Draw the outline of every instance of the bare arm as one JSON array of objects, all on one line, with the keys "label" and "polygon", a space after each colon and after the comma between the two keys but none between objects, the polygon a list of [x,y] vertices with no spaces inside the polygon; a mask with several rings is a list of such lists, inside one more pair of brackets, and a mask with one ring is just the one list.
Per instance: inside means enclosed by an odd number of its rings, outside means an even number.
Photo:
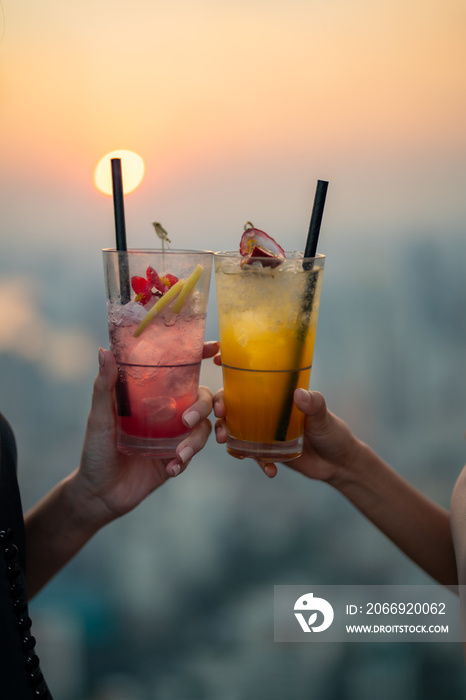
[{"label": "bare arm", "polygon": [[[25,516],[27,550],[27,577],[29,597],[38,592],[82,547],[100,528],[131,510],[170,477],[176,476],[185,469],[192,456],[202,449],[212,428],[207,418],[212,408],[212,395],[209,389],[200,387],[198,401],[184,413],[183,419],[192,432],[177,446],[177,457],[171,461],[123,455],[116,450],[116,431],[114,387],[117,373],[115,360],[109,351],[100,351],[100,370],[95,380],[90,414],[79,468],[61,482]],[[204,356],[209,358],[217,351],[218,343],[205,345]]]},{"label": "bare arm", "polygon": [[383,460],[367,445],[356,439],[347,425],[328,410],[321,394],[301,391],[296,393],[296,404],[307,415],[305,433],[305,450],[303,456],[287,465],[312,478],[319,478],[319,474],[342,494],[419,566],[440,583],[450,585],[457,585],[457,574],[449,513],[419,492]]},{"label": "bare arm", "polygon": [[[325,481],[341,493],[420,567],[436,580],[445,585],[457,585],[457,574],[449,512],[428,499],[396,472],[369,447],[354,436],[346,423],[328,410],[323,396],[317,392],[308,392],[300,389],[295,392],[295,400],[298,408],[306,414],[303,456],[287,463],[290,467],[310,478]],[[217,440],[223,443],[226,439],[223,397],[220,391],[214,399],[214,411],[218,419],[216,425]],[[269,477],[274,477],[277,472],[275,464],[261,464],[262,468]]]},{"label": "bare arm", "polygon": [[29,597],[33,597],[83,546],[107,521],[104,515],[91,518],[89,505],[80,490],[75,473],[61,482],[25,516],[25,521],[27,548],[27,580]]},{"label": "bare arm", "polygon": [[351,470],[343,463],[329,483],[339,491],[408,556],[433,578],[445,585],[457,585],[457,574],[455,556],[450,526],[450,517],[449,512],[424,496],[388,465],[367,445],[360,443],[354,456],[355,462]]}]

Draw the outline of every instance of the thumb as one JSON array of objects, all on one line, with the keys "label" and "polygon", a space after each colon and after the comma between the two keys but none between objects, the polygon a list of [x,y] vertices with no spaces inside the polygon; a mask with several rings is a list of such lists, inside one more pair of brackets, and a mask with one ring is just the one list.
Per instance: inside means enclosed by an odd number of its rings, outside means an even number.
[{"label": "thumb", "polygon": [[89,416],[89,421],[94,429],[101,430],[112,426],[114,421],[115,403],[114,388],[117,377],[117,366],[113,354],[108,350],[99,348],[99,371],[94,381],[90,415]]},{"label": "thumb", "polygon": [[305,415],[312,419],[306,421],[306,434],[314,436],[322,436],[328,434],[331,429],[331,424],[330,415],[328,411],[324,397],[320,392],[314,391],[310,392],[300,388],[295,391],[294,397],[296,405]]}]

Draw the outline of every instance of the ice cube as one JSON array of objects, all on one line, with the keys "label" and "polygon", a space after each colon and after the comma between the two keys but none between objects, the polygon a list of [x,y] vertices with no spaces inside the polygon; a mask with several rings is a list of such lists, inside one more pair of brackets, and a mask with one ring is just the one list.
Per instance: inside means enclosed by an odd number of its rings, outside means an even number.
[{"label": "ice cube", "polygon": [[146,315],[148,313],[143,306],[137,302],[129,302],[123,306],[116,304],[110,304],[108,308],[108,315],[109,321],[118,326],[129,326],[136,323],[139,324]]},{"label": "ice cube", "polygon": [[[130,364],[139,365],[149,367],[156,367],[156,365],[161,364],[163,359],[165,350],[164,350],[163,346],[154,345],[154,341],[152,336],[147,336],[146,331],[134,342],[128,350],[127,361]],[[152,378],[149,373],[148,379]]]},{"label": "ice cube", "polygon": [[198,371],[198,366],[189,365],[185,367],[174,368],[171,370],[170,383],[170,391],[173,396],[178,397],[183,397],[188,395],[197,389],[198,377],[199,369]]},{"label": "ice cube", "polygon": [[176,402],[174,398],[167,396],[155,396],[143,400],[144,411],[146,419],[149,424],[158,423],[165,423],[175,417],[177,410]]}]

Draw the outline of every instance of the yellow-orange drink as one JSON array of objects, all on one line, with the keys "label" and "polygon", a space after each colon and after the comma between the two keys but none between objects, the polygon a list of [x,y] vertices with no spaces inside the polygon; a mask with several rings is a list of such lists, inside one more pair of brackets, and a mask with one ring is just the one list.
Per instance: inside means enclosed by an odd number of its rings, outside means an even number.
[{"label": "yellow-orange drink", "polygon": [[227,450],[237,456],[251,456],[263,460],[281,460],[290,459],[301,454],[304,416],[293,403],[292,397],[295,387],[308,388],[314,347],[324,263],[324,255],[305,261],[310,269],[303,269],[303,257],[288,257],[277,265],[264,265],[260,258],[245,266],[240,255],[232,253],[215,253],[214,259],[228,438]]}]

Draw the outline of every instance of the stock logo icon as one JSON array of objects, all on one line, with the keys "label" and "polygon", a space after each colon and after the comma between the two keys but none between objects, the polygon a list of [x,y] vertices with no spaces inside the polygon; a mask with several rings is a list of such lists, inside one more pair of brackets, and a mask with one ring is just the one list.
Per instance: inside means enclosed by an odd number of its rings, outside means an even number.
[{"label": "stock logo icon", "polygon": [[[304,632],[308,633],[312,631],[315,632],[321,632],[329,628],[333,621],[334,617],[334,610],[328,601],[322,598],[314,597],[313,593],[308,593],[299,597],[294,606],[295,616]],[[314,626],[319,616],[318,613],[323,614],[323,621],[318,626]],[[302,612],[295,611],[302,611],[310,614],[306,622],[306,619]]]}]

